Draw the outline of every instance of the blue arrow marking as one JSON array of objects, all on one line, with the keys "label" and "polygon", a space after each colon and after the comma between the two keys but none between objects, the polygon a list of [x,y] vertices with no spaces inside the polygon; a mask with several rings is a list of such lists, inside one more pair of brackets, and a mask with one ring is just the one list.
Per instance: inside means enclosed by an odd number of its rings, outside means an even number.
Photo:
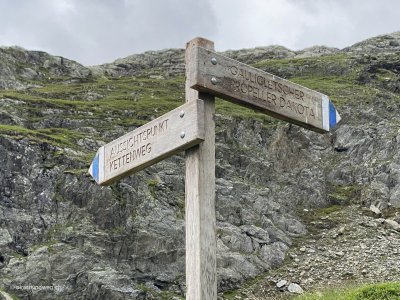
[{"label": "blue arrow marking", "polygon": [[100,147],[92,161],[92,162],[89,169],[89,173],[95,180],[99,185],[102,180],[103,180],[104,174],[104,160],[103,162],[104,156],[104,147]]},{"label": "blue arrow marking", "polygon": [[330,100],[329,102],[329,127],[332,128],[337,124],[336,115],[336,110],[332,102]]},{"label": "blue arrow marking", "polygon": [[97,181],[95,182],[99,182],[99,153],[97,153],[92,163],[92,172],[93,174],[92,173],[93,178]]}]

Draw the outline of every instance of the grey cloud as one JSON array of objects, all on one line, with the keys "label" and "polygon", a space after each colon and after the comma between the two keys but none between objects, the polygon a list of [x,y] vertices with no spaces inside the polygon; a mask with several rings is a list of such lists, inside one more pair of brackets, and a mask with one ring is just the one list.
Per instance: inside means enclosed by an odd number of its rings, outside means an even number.
[{"label": "grey cloud", "polygon": [[263,46],[274,44],[282,45],[295,50],[301,49],[318,44],[342,48],[372,36],[400,30],[398,14],[400,10],[400,2],[395,0],[383,0],[379,1],[371,0],[272,0],[265,1],[261,0],[253,0],[244,2],[239,0],[217,0],[212,3],[214,10],[220,12],[226,8],[227,13],[218,14],[219,28],[217,39],[221,49]]},{"label": "grey cloud", "polygon": [[53,54],[66,56],[85,64],[96,64],[111,61],[117,58],[152,49],[159,49],[173,47],[183,47],[186,41],[198,35],[209,35],[215,27],[215,17],[207,1],[152,0],[142,1],[129,0],[124,1],[108,0],[64,0],[4,1],[0,2],[0,11],[8,12],[5,17],[0,19],[0,44],[16,44],[28,48],[42,49]]},{"label": "grey cloud", "polygon": [[30,49],[37,49],[74,59],[86,65],[104,63],[135,53],[173,47],[184,47],[185,42],[196,36],[202,36],[215,41],[217,50],[236,49],[278,44],[294,49],[300,49],[317,44],[339,47],[344,47],[371,36],[400,30],[398,14],[400,10],[400,1],[394,0],[319,0],[144,0],[0,0],[0,10],[2,14],[0,21],[0,45],[17,45]]}]

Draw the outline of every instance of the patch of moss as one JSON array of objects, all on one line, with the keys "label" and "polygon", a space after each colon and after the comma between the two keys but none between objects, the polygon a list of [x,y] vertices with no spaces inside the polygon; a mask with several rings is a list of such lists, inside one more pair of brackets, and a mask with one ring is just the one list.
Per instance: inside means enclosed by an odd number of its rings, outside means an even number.
[{"label": "patch of moss", "polygon": [[333,101],[337,107],[345,104],[352,103],[368,102],[376,96],[378,91],[374,87],[361,84],[357,80],[360,74],[365,67],[355,59],[343,53],[328,55],[317,57],[266,60],[254,64],[254,67],[267,71],[284,78],[289,78],[291,81],[328,95]]},{"label": "patch of moss", "polygon": [[351,286],[331,289],[327,289],[322,291],[313,293],[309,293],[299,296],[293,298],[293,300],[360,300],[396,300],[400,299],[400,282],[387,282],[385,283],[369,284],[364,286],[358,287]]},{"label": "patch of moss", "polygon": [[84,174],[87,174],[88,172],[88,168],[83,168],[85,169],[65,169],[64,172],[66,174],[70,174],[78,177]]},{"label": "patch of moss", "polygon": [[329,73],[333,73],[342,75],[350,70],[348,66],[353,60],[345,54],[341,53],[339,54],[335,54],[316,57],[297,58],[281,59],[270,59],[261,61],[252,65],[256,68],[264,70],[278,76],[285,78],[290,78],[296,76],[306,76],[308,75],[323,76]]},{"label": "patch of moss", "polygon": [[60,239],[60,237],[67,227],[68,227],[72,224],[68,224],[58,223],[56,224],[50,228],[48,230],[46,234],[46,238],[49,242],[47,243],[56,243],[56,241]]},{"label": "patch of moss", "polygon": [[148,179],[146,182],[149,190],[150,192],[150,193],[155,200],[156,197],[156,188],[159,182],[157,181],[159,180],[152,179]]},{"label": "patch of moss", "polygon": [[113,184],[115,185],[110,185],[110,187],[114,196],[114,197],[118,202],[121,208],[126,208],[127,202],[126,196],[124,195],[122,191],[117,184]]},{"label": "patch of moss", "polygon": [[30,251],[33,252],[34,252],[40,248],[45,247],[47,248],[49,253],[54,253],[54,249],[53,246],[59,241],[52,239],[48,241],[45,241],[47,242],[37,244],[31,247],[30,246]]},{"label": "patch of moss", "polygon": [[331,205],[333,206],[328,206],[328,207],[317,210],[317,217],[320,217],[327,216],[335,212],[339,211],[343,209],[343,206],[335,205]]},{"label": "patch of moss", "polygon": [[111,231],[112,234],[121,235],[126,233],[126,230],[124,226],[119,226],[112,228]]},{"label": "patch of moss", "polygon": [[178,219],[184,219],[185,215],[185,199],[183,198],[176,198],[174,203],[177,208],[176,217]]},{"label": "patch of moss", "polygon": [[136,288],[146,294],[150,294],[155,299],[165,300],[169,300],[173,298],[184,299],[182,296],[172,292],[168,291],[157,292],[152,289],[149,287],[143,284],[140,284],[136,286]]},{"label": "patch of moss", "polygon": [[166,291],[162,291],[164,292],[161,292],[159,296],[162,297],[159,299],[164,300],[169,300],[174,298],[177,299],[184,300],[185,298],[180,295],[177,294],[172,292]]},{"label": "patch of moss", "polygon": [[29,129],[24,127],[12,125],[4,125],[0,124],[0,133],[7,135],[15,139],[27,138],[30,140],[41,143],[48,143],[60,147],[66,147],[76,149],[76,142],[85,136],[83,134],[76,131],[63,128],[55,128],[33,129]]},{"label": "patch of moss", "polygon": [[21,259],[27,259],[27,255],[26,254],[22,254],[18,252],[14,251],[10,254],[11,259],[12,258]]},{"label": "patch of moss", "polygon": [[[223,298],[226,299],[231,300],[238,299],[238,297],[240,297],[239,299],[242,299],[243,295],[242,291],[250,288],[257,285],[257,284],[261,283],[265,286],[265,277],[268,273],[269,272],[265,272],[253,278],[248,280],[243,284],[241,285],[240,289],[235,289],[227,291],[223,293]],[[282,265],[278,270],[284,267]],[[257,299],[259,298],[255,298],[253,299]]]},{"label": "patch of moss", "polygon": [[272,124],[276,125],[280,121],[256,110],[241,106],[227,101],[219,98],[216,98],[216,113],[217,113],[233,117],[241,120],[248,119],[260,121],[263,125],[267,126]]},{"label": "patch of moss", "polygon": [[335,185],[330,188],[330,192],[328,195],[330,202],[334,205],[341,205],[341,206],[356,202],[360,197],[362,186],[358,185]]},{"label": "patch of moss", "polygon": [[7,293],[5,294],[9,296],[14,300],[20,300],[20,298],[19,298],[13,294],[9,292],[8,292],[5,290],[1,288],[0,287],[0,292],[2,292]]}]

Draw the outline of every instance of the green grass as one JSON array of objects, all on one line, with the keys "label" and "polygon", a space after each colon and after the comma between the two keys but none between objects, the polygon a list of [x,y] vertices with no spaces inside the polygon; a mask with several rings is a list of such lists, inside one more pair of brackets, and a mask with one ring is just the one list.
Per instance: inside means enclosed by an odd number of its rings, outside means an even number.
[{"label": "green grass", "polygon": [[329,62],[337,62],[341,63],[347,60],[348,56],[344,53],[337,53],[339,54],[334,54],[315,57],[296,58],[280,59],[271,59],[263,60],[253,64],[254,67],[259,68],[264,68],[267,66],[281,66],[279,67],[290,65],[297,65],[301,66],[308,65],[323,65]]},{"label": "green grass", "polygon": [[359,287],[340,288],[334,289],[329,289],[321,292],[309,293],[293,298],[293,300],[400,300],[400,282],[389,282],[387,283],[371,284]]},{"label": "green grass", "polygon": [[[52,247],[60,241],[53,239],[51,239],[47,241],[42,243],[36,244],[30,247],[29,250],[32,253],[43,247],[45,247],[47,248],[49,253],[54,253],[54,248]],[[60,230],[60,227],[56,226],[55,230]]]},{"label": "green grass", "polygon": [[[10,112],[18,116],[25,122],[21,126],[0,125],[0,134],[4,133],[16,139],[25,138],[39,142],[45,142],[63,148],[68,148],[83,152],[88,152],[77,144],[78,140],[85,137],[106,142],[112,139],[115,130],[121,127],[128,130],[143,125],[149,121],[175,108],[184,103],[184,77],[180,76],[161,79],[154,79],[147,76],[137,77],[110,77],[100,76],[74,82],[60,80],[47,82],[41,82],[42,86],[19,91],[15,90],[0,90],[0,99],[5,98],[23,101],[23,103],[12,103],[8,104]],[[292,81],[328,95],[339,109],[341,105],[350,104],[358,105],[374,101],[380,90],[361,84],[357,81],[358,74],[363,67],[352,58],[342,53],[318,57],[289,59],[267,60],[256,63],[254,66],[278,75],[282,73]],[[216,113],[229,118],[252,120],[259,122],[266,127],[276,127],[281,121],[256,111],[217,98],[216,105]],[[81,127],[93,127],[99,132],[88,135],[84,129],[78,128],[63,129],[59,128],[35,129],[43,126],[49,119],[54,119],[54,124],[58,124],[56,120],[66,120],[70,119],[79,120]],[[87,99],[89,93],[98,95],[97,99]],[[386,71],[382,76],[388,76]]]},{"label": "green grass", "polygon": [[252,66],[254,67],[284,78],[290,78],[304,76],[308,76],[323,77],[328,75],[343,76],[348,76],[354,73],[356,69],[352,68],[349,68],[349,64],[354,64],[356,63],[345,54],[341,53],[342,54],[336,54],[316,57],[281,59],[271,59],[258,62]]},{"label": "green grass", "polygon": [[[67,85],[63,83],[45,85],[39,88],[34,88],[22,91],[10,90],[0,91],[0,98],[6,98],[24,101],[25,105],[20,105],[15,108],[21,110],[30,119],[34,116],[36,121],[45,118],[41,112],[45,109],[57,109],[62,111],[58,117],[80,119],[106,119],[115,125],[130,126],[138,126],[144,124],[152,118],[163,114],[175,108],[184,103],[184,79],[180,77],[162,80],[143,78],[137,78],[124,77],[117,79],[98,78],[90,82],[76,83]],[[94,100],[85,100],[88,92],[99,94],[101,98]]]},{"label": "green grass", "polygon": [[[159,81],[144,78],[140,79],[124,78],[113,80],[99,78],[95,81],[68,85],[62,83],[54,84],[49,84],[39,88],[35,88],[22,91],[10,90],[0,91],[0,100],[5,98],[23,101],[23,103],[16,104],[12,103],[11,111],[16,111],[18,116],[25,120],[28,126],[20,126],[0,124],[0,133],[18,138],[25,137],[38,142],[43,141],[59,146],[75,148],[77,139],[85,137],[87,134],[79,132],[79,128],[75,129],[50,128],[34,130],[33,125],[50,118],[83,120],[89,127],[98,120],[107,122],[98,122],[96,129],[100,131],[110,130],[114,125],[126,127],[143,125],[153,118],[163,114],[184,103],[183,94],[184,90],[183,78],[177,78]],[[102,94],[102,99],[92,100],[85,100],[84,95],[88,92]]]},{"label": "green grass", "polygon": [[[66,169],[64,170],[64,174],[68,174],[75,175],[77,177],[79,177],[80,176],[88,173],[88,169],[86,168],[82,168],[78,169]],[[92,154],[88,160],[89,161],[93,158],[94,154],[93,156]]]},{"label": "green grass", "polygon": [[147,294],[151,295],[149,296],[155,299],[166,300],[172,299],[174,297],[178,299],[184,299],[179,295],[169,291],[162,291],[159,293],[155,291],[151,288],[143,284],[140,284],[136,286],[136,288],[146,294]]},{"label": "green grass", "polygon": [[341,53],[337,54],[318,57],[267,60],[256,63],[253,66],[274,74],[281,77],[287,78],[291,81],[306,87],[320,92],[329,96],[333,101],[337,107],[345,104],[354,103],[367,103],[377,96],[379,91],[375,87],[361,84],[357,80],[360,74],[364,69],[365,66],[345,54]]},{"label": "green grass", "polygon": [[255,120],[261,122],[265,126],[275,125],[279,123],[279,120],[276,119],[265,114],[252,109],[235,104],[222,99],[216,98],[216,113],[232,117],[238,119],[250,119]]},{"label": "green grass", "polygon": [[84,134],[71,130],[63,128],[47,128],[34,130],[19,126],[9,125],[0,125],[0,133],[6,135],[15,137],[17,139],[27,137],[31,140],[38,142],[46,142],[53,145],[61,147],[67,147],[76,148],[75,146],[78,139],[84,138]]},{"label": "green grass", "polygon": [[1,288],[0,287],[0,291],[5,293],[9,295],[7,296],[9,296],[14,300],[18,300],[20,299],[16,296],[6,291]]},{"label": "green grass", "polygon": [[360,197],[361,189],[362,191],[363,186],[359,185],[333,185],[330,189],[330,193],[328,195],[330,202],[334,205],[347,205],[351,203],[352,202],[357,202],[357,201]]},{"label": "green grass", "polygon": [[[86,138],[108,142],[113,136],[113,131],[120,127],[128,130],[145,124],[149,121],[175,108],[184,103],[184,78],[180,76],[166,79],[154,79],[146,77],[129,77],[113,78],[99,77],[80,82],[67,84],[63,82],[42,83],[42,87],[32,88],[25,90],[0,90],[0,99],[10,99],[22,101],[18,103],[10,102],[6,108],[13,114],[24,120],[23,125],[0,124],[0,134],[4,134],[16,140],[25,138],[37,143],[45,142],[63,149],[68,148],[83,153],[89,152],[76,143],[81,139]],[[279,121],[263,114],[228,102],[217,98],[216,105],[216,113],[230,117],[257,120],[265,126],[277,125]],[[50,119],[54,120],[49,124],[61,124],[67,119],[78,120],[82,126],[69,128],[41,128]],[[87,93],[95,93],[99,95],[98,99],[86,100]],[[87,134],[83,127],[94,127],[98,133]],[[93,153],[78,160],[88,163],[92,160]]]},{"label": "green grass", "polygon": [[156,191],[157,184],[159,183],[158,180],[154,179],[148,179],[147,182],[148,188],[150,192],[150,193],[155,200],[157,198]]}]

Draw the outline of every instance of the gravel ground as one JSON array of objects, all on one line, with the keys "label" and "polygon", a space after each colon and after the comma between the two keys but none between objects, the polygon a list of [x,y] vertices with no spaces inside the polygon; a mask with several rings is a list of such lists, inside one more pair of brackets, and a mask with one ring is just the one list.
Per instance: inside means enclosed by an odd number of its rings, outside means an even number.
[{"label": "gravel ground", "polygon": [[282,267],[265,275],[255,283],[239,290],[233,299],[288,299],[296,293],[321,290],[328,287],[336,287],[357,284],[390,281],[400,281],[400,215],[398,210],[391,209],[381,213],[356,205],[338,207],[324,213],[304,210],[303,217],[308,223],[308,235],[296,241],[289,251],[286,258],[285,263]]}]

